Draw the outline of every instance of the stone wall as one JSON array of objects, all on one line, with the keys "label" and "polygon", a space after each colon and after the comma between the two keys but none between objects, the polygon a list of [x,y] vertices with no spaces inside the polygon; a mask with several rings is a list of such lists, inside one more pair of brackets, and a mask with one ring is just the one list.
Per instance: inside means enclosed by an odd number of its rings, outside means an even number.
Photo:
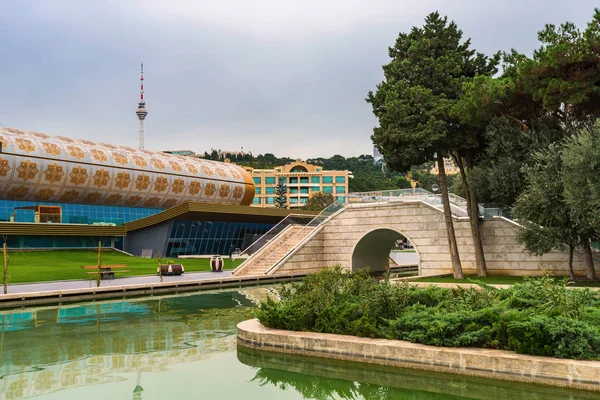
[{"label": "stone wall", "polygon": [[[420,260],[419,271],[420,275],[429,275],[451,273],[451,262],[448,250],[448,243],[443,215],[441,211],[423,202],[415,201],[348,205],[343,211],[321,227],[316,235],[279,266],[275,273],[312,273],[329,266],[339,265],[349,269],[353,269],[352,260],[353,252],[359,241],[371,232],[380,229],[387,229],[400,233],[413,243]],[[482,238],[489,273],[495,275],[542,275],[546,271],[559,275],[567,275],[568,251],[554,251],[542,256],[535,256],[527,252],[516,240],[517,224],[503,218],[493,218],[482,221]],[[475,273],[475,256],[468,218],[453,218],[463,271],[468,274]],[[577,275],[585,275],[582,255],[576,252],[574,265]]]},{"label": "stone wall", "polygon": [[600,390],[600,362],[571,360],[521,355],[508,351],[468,348],[449,348],[428,346],[397,340],[375,339],[340,335],[305,332],[297,332],[266,328],[255,319],[242,322],[237,326],[238,345],[258,350],[344,360],[366,363],[460,374],[513,381],[528,382],[598,391]]}]

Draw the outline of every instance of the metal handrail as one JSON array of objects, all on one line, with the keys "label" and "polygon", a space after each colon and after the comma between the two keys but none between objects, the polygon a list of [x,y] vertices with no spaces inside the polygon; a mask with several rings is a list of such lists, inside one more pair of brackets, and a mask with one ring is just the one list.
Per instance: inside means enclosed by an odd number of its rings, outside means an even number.
[{"label": "metal handrail", "polygon": [[[265,260],[266,261],[270,260],[277,252],[277,251],[283,247],[305,230],[308,226],[312,226],[315,228],[319,226],[323,223],[333,214],[337,211],[345,206],[347,202],[346,196],[344,196],[344,202],[337,200],[328,206],[324,209],[307,224],[302,227],[297,233],[293,235],[286,241],[273,251]],[[313,226],[313,223],[324,216],[324,214],[330,211],[335,208],[335,211],[334,211],[317,224]]]},{"label": "metal handrail", "polygon": [[[255,241],[248,246],[242,251],[238,254],[231,258],[234,261],[241,257],[242,255],[247,253],[250,249],[258,243],[264,238],[266,239],[270,234],[274,236],[286,228],[279,229],[285,224],[286,227],[293,224],[289,222],[292,221],[294,217],[301,217],[306,219],[306,215],[300,214],[289,214],[270,229],[266,233],[262,235]],[[268,240],[262,245],[253,251],[255,252],[259,250],[270,241]],[[294,224],[300,225],[300,223],[296,223]],[[276,234],[274,232],[277,230]]]}]

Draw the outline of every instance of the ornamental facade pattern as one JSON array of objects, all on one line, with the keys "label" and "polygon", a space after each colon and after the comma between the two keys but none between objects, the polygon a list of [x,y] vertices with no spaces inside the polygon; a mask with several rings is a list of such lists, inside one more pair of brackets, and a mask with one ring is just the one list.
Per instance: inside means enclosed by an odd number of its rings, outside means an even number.
[{"label": "ornamental facade pattern", "polygon": [[0,199],[12,199],[38,201],[169,208],[186,201],[248,205],[252,200],[254,189],[251,177],[244,169],[235,165],[207,160],[93,142],[4,127],[0,127],[0,140],[3,146],[0,155]]}]

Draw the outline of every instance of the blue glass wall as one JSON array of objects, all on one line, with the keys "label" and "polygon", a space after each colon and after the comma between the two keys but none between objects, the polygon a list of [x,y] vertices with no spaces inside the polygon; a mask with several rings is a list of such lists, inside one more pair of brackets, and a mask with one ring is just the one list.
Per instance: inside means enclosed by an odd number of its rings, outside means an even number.
[{"label": "blue glass wall", "polygon": [[112,223],[119,225],[155,214],[164,210],[153,208],[144,208],[112,206],[73,204],[8,200],[0,200],[0,221],[9,221],[11,214],[15,213],[15,222],[34,222],[34,210],[14,210],[18,207],[42,205],[51,206],[61,206],[62,210],[62,223],[90,224],[99,222]]},{"label": "blue glass wall", "polygon": [[229,255],[231,249],[243,249],[248,246],[261,235],[265,233],[272,228],[275,224],[255,223],[229,222],[199,221],[174,221],[172,227],[166,254],[169,257],[176,257],[180,255],[201,255],[214,254]]}]

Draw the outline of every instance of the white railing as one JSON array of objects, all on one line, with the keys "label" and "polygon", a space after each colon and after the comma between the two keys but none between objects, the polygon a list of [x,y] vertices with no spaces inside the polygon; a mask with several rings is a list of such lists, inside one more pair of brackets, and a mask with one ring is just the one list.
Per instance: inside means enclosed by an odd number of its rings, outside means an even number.
[{"label": "white railing", "polygon": [[[401,189],[351,193],[348,196],[348,203],[363,203],[419,200],[438,208],[442,208],[442,199],[441,194],[435,194],[420,188],[412,189]],[[467,217],[469,214],[467,207],[467,200],[450,192],[449,198],[452,214],[458,217]],[[495,207],[490,207],[484,204],[479,204],[479,215],[485,218],[497,216],[503,216],[509,218],[508,213],[503,209]]]},{"label": "white railing", "polygon": [[251,255],[257,252],[273,238],[287,227],[291,225],[302,225],[310,222],[306,215],[300,214],[289,214],[264,234],[239,253],[232,257],[233,261],[245,255]]},{"label": "white railing", "polygon": [[308,234],[313,230],[325,222],[336,212],[344,208],[347,202],[347,198],[345,196],[343,201],[337,200],[324,209],[307,224],[302,227],[299,231],[294,234],[272,252],[264,261],[268,261],[282,248],[293,240],[299,238],[301,239]]}]

